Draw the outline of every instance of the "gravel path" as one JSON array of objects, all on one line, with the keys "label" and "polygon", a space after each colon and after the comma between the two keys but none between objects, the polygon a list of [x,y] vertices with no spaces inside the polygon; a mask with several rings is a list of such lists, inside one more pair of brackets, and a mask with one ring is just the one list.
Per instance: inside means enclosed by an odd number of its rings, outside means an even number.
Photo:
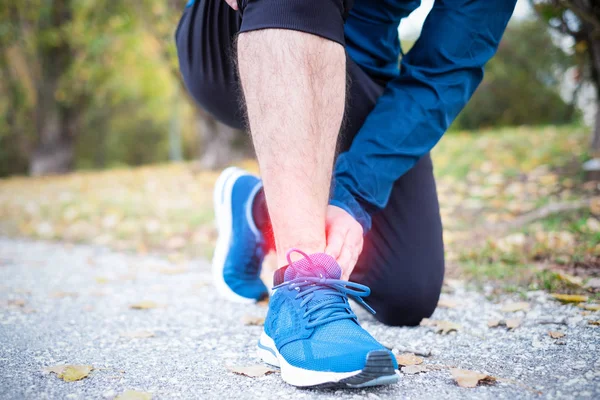
[{"label": "gravel path", "polygon": [[[523,301],[517,298],[503,297],[495,302],[487,300],[484,294],[466,290],[460,283],[452,284],[442,298],[458,303],[455,308],[439,308],[432,318],[459,323],[464,327],[456,333],[438,335],[432,327],[398,328],[384,327],[364,312],[359,313],[364,327],[382,342],[400,351],[407,349],[433,353],[423,361],[434,371],[413,375],[403,374],[398,385],[357,391],[318,391],[298,390],[283,383],[277,373],[256,379],[234,374],[227,368],[260,364],[255,355],[255,345],[262,327],[243,325],[244,316],[265,316],[266,307],[259,305],[242,306],[221,301],[210,284],[209,265],[203,260],[187,265],[174,265],[159,257],[124,254],[102,248],[0,238],[0,399],[68,399],[113,398],[127,389],[151,392],[158,399],[189,398],[210,399],[351,398],[412,398],[416,399],[511,398],[600,398],[600,327],[589,324],[589,320],[600,320],[599,312],[582,315],[582,310],[573,306],[560,305],[541,292],[528,292],[526,301],[531,304],[531,311],[501,312],[507,301]],[[447,367],[456,367],[484,372],[503,379],[500,383],[470,389],[457,387]],[[44,367],[58,364],[88,364],[95,368],[87,378],[76,382],[64,382],[52,374],[42,373]],[[487,321],[493,319],[523,318],[521,326],[512,331],[502,328],[488,328]],[[145,300],[156,302],[158,309],[132,310],[129,305]],[[153,332],[154,338],[129,338],[122,335],[141,331]],[[549,330],[566,333],[562,339],[551,339]],[[539,324],[545,320],[561,324]]]}]

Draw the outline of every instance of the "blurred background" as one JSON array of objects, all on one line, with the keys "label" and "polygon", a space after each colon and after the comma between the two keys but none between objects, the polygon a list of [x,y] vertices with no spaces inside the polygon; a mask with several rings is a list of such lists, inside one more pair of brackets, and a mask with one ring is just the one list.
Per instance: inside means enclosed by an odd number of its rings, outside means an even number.
[{"label": "blurred background", "polygon": [[[212,225],[211,190],[219,169],[234,163],[257,171],[248,135],[222,125],[198,108],[187,94],[179,74],[173,36],[186,0],[32,0],[0,2],[0,234],[106,245],[120,250],[164,252],[172,260],[211,256],[216,234]],[[474,282],[496,281],[503,289],[536,288],[595,291],[586,282],[600,273],[600,160],[600,115],[597,111],[600,82],[600,7],[594,0],[520,0],[495,58],[487,65],[483,83],[433,153],[444,224],[450,276],[466,276]],[[434,1],[428,0],[399,27],[404,50],[411,48]]]}]

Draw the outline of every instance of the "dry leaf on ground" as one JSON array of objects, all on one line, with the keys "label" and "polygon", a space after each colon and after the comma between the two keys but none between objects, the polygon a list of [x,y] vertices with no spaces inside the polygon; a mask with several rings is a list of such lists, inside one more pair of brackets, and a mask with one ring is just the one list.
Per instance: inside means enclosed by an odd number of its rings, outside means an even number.
[{"label": "dry leaf on ground", "polygon": [[416,365],[422,364],[423,360],[421,357],[419,357],[412,353],[405,353],[396,356],[396,359],[399,365],[403,366],[407,366]]},{"label": "dry leaf on ground", "polygon": [[24,307],[26,303],[25,300],[21,299],[14,299],[12,300],[8,300],[7,304],[8,306],[17,307]]},{"label": "dry leaf on ground", "polygon": [[410,366],[405,366],[401,368],[401,372],[405,374],[416,374],[429,371],[428,367],[425,365],[408,365]]},{"label": "dry leaf on ground", "polygon": [[588,289],[600,289],[600,278],[592,278],[586,283],[584,287]]},{"label": "dry leaf on ground", "polygon": [[173,275],[184,274],[189,272],[189,269],[187,268],[164,268],[159,270],[159,273],[167,275]]},{"label": "dry leaf on ground", "polygon": [[489,328],[493,328],[497,327],[501,325],[505,325],[505,321],[497,319],[492,319],[494,320],[489,320],[487,324]]},{"label": "dry leaf on ground", "polygon": [[71,382],[80,380],[87,377],[93,369],[93,367],[89,365],[57,365],[55,366],[51,366],[44,368],[44,372],[54,373],[61,379],[67,382]]},{"label": "dry leaf on ground", "polygon": [[79,294],[74,292],[67,292],[59,291],[51,294],[50,297],[59,299],[62,298],[71,297],[73,298],[78,297]]},{"label": "dry leaf on ground", "polygon": [[133,338],[147,338],[154,337],[155,333],[150,331],[140,330],[139,331],[123,332],[121,334],[122,337]]},{"label": "dry leaf on ground", "polygon": [[583,295],[557,294],[551,294],[553,298],[565,304],[586,302],[588,299],[588,297]]},{"label": "dry leaf on ground", "polygon": [[450,299],[440,299],[437,305],[437,307],[442,308],[452,309],[457,307],[458,303],[457,301]]},{"label": "dry leaf on ground", "polygon": [[573,275],[568,274],[564,273],[559,273],[556,275],[558,279],[573,287],[581,287],[583,283],[583,282],[582,278],[573,276]]},{"label": "dry leaf on ground", "polygon": [[262,365],[255,365],[251,366],[239,366],[229,367],[230,371],[236,374],[242,375],[254,378],[264,376],[276,372],[276,370],[270,368]]},{"label": "dry leaf on ground", "polygon": [[99,276],[95,278],[95,279],[98,284],[106,284],[110,282],[110,280],[106,277]]},{"label": "dry leaf on ground", "polygon": [[244,325],[251,326],[263,326],[264,324],[265,318],[263,317],[256,317],[247,315],[242,318],[242,323],[243,321]]},{"label": "dry leaf on ground", "polygon": [[507,320],[506,321],[506,327],[509,329],[515,329],[520,326],[520,325],[522,321],[521,319],[509,319]]},{"label": "dry leaf on ground", "polygon": [[600,320],[589,320],[588,323],[589,325],[600,326]]},{"label": "dry leaf on ground", "polygon": [[496,378],[492,376],[474,371],[453,368],[450,370],[453,377],[457,384],[461,387],[467,388],[471,388],[476,387],[479,383],[486,384],[490,384],[495,382]]},{"label": "dry leaf on ground", "polygon": [[126,391],[116,397],[115,400],[151,400],[152,398],[152,394],[147,392],[142,392],[131,390],[126,390]]},{"label": "dry leaf on ground", "polygon": [[129,305],[131,309],[136,309],[140,310],[145,309],[153,309],[158,307],[158,304],[152,301],[143,301]]},{"label": "dry leaf on ground", "polygon": [[530,306],[530,304],[526,302],[510,302],[512,303],[507,303],[502,306],[501,311],[504,312],[510,312],[525,311],[529,310]]},{"label": "dry leaf on ground", "polygon": [[550,337],[554,339],[558,339],[564,337],[565,335],[565,333],[557,331],[549,331],[548,333]]},{"label": "dry leaf on ground", "polygon": [[579,307],[589,311],[600,311],[600,304],[579,304]]},{"label": "dry leaf on ground", "polygon": [[423,326],[434,327],[437,333],[445,334],[462,329],[462,326],[459,324],[447,321],[441,320],[435,320],[424,318],[419,325]]}]

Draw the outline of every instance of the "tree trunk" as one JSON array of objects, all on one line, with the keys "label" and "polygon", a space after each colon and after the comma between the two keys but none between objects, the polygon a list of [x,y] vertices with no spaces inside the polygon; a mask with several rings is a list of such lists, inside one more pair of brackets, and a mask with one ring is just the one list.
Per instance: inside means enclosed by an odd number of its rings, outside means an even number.
[{"label": "tree trunk", "polygon": [[592,157],[600,158],[600,37],[596,36],[590,34],[589,45],[590,43],[590,50],[592,82],[596,90],[596,116],[593,131],[591,145],[591,153]]},{"label": "tree trunk", "polygon": [[201,169],[208,169],[213,170],[222,168],[234,162],[244,158],[252,156],[250,141],[248,135],[241,131],[230,127],[216,120],[199,109],[196,115],[198,133],[200,138],[201,149],[199,159]]},{"label": "tree trunk", "polygon": [[74,157],[75,139],[79,126],[79,110],[84,100],[72,98],[66,101],[61,99],[58,94],[61,79],[65,74],[69,73],[74,57],[69,41],[69,32],[65,32],[65,28],[72,20],[72,7],[71,0],[53,0],[51,5],[50,16],[43,21],[40,34],[55,34],[58,39],[50,43],[43,41],[38,42],[38,50],[41,74],[37,83],[36,125],[37,137],[36,144],[30,159],[30,174],[35,176],[53,174],[59,174],[69,172],[74,167]]}]

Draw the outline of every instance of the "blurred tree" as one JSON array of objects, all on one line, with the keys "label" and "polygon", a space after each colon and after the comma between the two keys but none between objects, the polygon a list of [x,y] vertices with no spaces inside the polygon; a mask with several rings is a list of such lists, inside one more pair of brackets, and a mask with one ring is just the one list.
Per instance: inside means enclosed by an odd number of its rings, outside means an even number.
[{"label": "blurred tree", "polygon": [[574,65],[574,59],[553,43],[551,36],[544,24],[537,20],[524,20],[510,24],[501,42],[496,55],[486,66],[484,80],[465,109],[458,117],[453,126],[456,129],[474,129],[505,125],[565,124],[572,121],[575,115],[575,105],[566,103],[559,94],[560,80],[566,70]]},{"label": "blurred tree", "polygon": [[[195,127],[200,145],[198,156],[199,161],[202,167],[208,169],[216,169],[221,168],[235,160],[252,155],[252,147],[250,137],[242,131],[228,127],[215,119],[209,114],[200,109],[187,91],[180,73],[178,63],[174,38],[175,29],[183,12],[183,5],[188,1],[174,0],[145,0],[130,3],[147,31],[155,37],[160,46],[162,55],[171,72],[176,79],[180,87],[176,101],[181,97],[195,110]],[[173,122],[172,126],[177,126]]]},{"label": "blurred tree", "polygon": [[31,0],[26,2],[0,2],[0,66],[4,77],[2,91],[7,97],[7,106],[4,113],[6,129],[3,139],[22,155],[27,161],[30,174],[39,175],[67,172],[73,168],[75,143],[82,126],[82,119],[95,92],[94,87],[107,75],[102,70],[103,64],[96,61],[102,54],[107,42],[101,34],[103,28],[111,24],[111,18],[119,3],[108,0],[101,1],[81,0]]},{"label": "blurred tree", "polygon": [[600,1],[596,0],[529,0],[541,19],[560,32],[573,38],[573,49],[579,60],[581,75],[581,79],[589,78],[596,89],[597,108],[595,124],[592,136],[591,149],[593,154],[600,158]]}]

